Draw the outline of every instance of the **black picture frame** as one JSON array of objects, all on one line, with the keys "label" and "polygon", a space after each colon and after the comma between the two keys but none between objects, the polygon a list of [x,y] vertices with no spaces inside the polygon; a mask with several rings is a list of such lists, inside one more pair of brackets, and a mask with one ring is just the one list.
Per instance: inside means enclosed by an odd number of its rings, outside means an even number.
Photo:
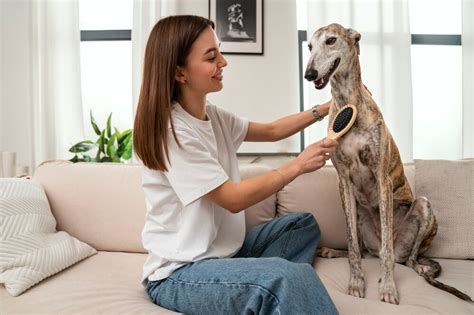
[{"label": "black picture frame", "polygon": [[220,49],[223,54],[263,55],[264,49],[263,24],[263,4],[264,0],[209,0],[209,17],[215,24],[215,30],[218,38],[221,44]]}]

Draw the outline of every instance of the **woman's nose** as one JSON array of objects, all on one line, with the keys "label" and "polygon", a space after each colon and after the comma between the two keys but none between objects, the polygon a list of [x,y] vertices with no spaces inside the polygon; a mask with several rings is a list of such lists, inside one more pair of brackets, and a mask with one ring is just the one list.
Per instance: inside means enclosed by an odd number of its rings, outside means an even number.
[{"label": "woman's nose", "polygon": [[227,66],[227,61],[223,55],[221,53],[220,55],[220,59],[218,65],[219,67],[223,67]]}]

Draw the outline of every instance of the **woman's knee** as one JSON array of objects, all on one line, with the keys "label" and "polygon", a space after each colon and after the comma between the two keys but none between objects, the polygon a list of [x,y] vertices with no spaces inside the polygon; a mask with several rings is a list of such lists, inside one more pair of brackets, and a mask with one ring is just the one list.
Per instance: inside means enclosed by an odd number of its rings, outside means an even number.
[{"label": "woman's knee", "polygon": [[314,236],[318,238],[319,240],[321,234],[319,224],[313,214],[309,212],[301,212],[300,215],[300,220],[301,224],[308,228],[309,230],[313,232]]},{"label": "woman's knee", "polygon": [[314,270],[310,264],[302,263],[295,263],[282,258],[278,258],[274,257],[276,258],[271,258],[273,266],[272,267],[270,278],[273,278],[273,281],[278,282],[284,281],[288,281],[292,282],[296,279],[304,279],[310,276],[314,276]]}]

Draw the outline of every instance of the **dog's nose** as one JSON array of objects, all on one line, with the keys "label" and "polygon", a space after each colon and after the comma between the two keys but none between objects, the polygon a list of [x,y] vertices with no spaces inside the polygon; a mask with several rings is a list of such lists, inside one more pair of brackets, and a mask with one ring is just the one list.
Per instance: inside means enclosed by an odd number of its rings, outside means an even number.
[{"label": "dog's nose", "polygon": [[310,68],[306,70],[304,78],[309,81],[314,81],[317,77],[318,76],[318,72],[315,70]]}]

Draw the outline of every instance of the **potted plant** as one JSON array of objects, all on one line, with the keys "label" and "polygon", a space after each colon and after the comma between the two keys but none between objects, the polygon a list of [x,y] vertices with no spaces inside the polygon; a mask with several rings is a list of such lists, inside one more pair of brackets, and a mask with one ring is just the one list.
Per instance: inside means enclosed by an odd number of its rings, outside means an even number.
[{"label": "potted plant", "polygon": [[[72,146],[68,151],[75,154],[69,161],[76,163],[77,162],[113,162],[122,163],[130,159],[132,155],[132,129],[125,130],[124,132],[120,132],[117,128],[114,127],[114,133],[112,133],[111,121],[112,113],[110,113],[107,119],[106,126],[103,130],[100,130],[94,118],[91,109],[90,116],[91,124],[98,138],[95,142],[88,140],[82,141]],[[95,157],[89,156],[89,151],[96,148],[97,150]]]}]

